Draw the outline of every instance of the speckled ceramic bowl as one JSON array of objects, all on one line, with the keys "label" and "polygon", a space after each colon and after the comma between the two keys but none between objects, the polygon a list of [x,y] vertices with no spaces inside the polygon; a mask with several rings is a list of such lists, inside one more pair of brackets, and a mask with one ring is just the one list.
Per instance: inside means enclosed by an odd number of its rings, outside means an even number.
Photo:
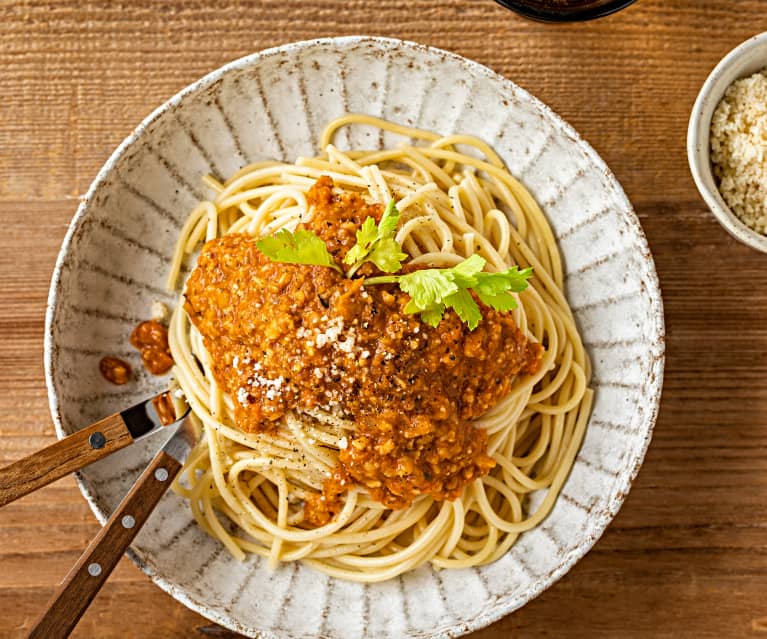
[{"label": "speckled ceramic bowl", "polygon": [[691,172],[700,193],[709,208],[724,229],[739,241],[767,254],[767,237],[744,224],[730,209],[720,194],[714,178],[710,156],[710,133],[713,114],[729,86],[738,79],[749,76],[767,67],[767,32],[751,37],[734,49],[720,61],[708,77],[700,91],[693,108],[688,126],[687,143],[688,160]]},{"label": "speckled ceramic bowl", "polygon": [[[485,625],[522,606],[562,576],[594,544],[619,509],[642,462],[658,409],[664,361],[664,333],[661,297],[651,255],[637,219],[621,187],[596,153],[573,129],[527,92],[482,66],[446,52],[390,39],[352,37],[291,44],[240,59],[194,83],[149,116],[121,145],[99,173],[71,224],[53,276],[46,326],[45,362],[53,416],[59,437],[162,388],[166,380],[144,376],[126,387],[109,386],[99,375],[97,363],[104,353],[125,357],[139,373],[143,369],[128,344],[129,331],[148,315],[153,301],[175,302],[162,288],[173,246],[182,221],[203,193],[199,178],[210,171],[225,177],[250,161],[317,153],[318,134],[325,122],[348,111],[363,112],[438,131],[475,133],[496,148],[513,173],[529,186],[551,221],[564,255],[568,295],[594,365],[595,406],[580,454],[552,514],[536,529],[523,535],[506,557],[481,569],[436,572],[426,567],[386,583],[367,586],[332,579],[296,563],[271,572],[258,557],[239,564],[194,524],[188,504],[173,494],[166,495],[130,550],[131,557],[164,590],[207,617],[242,634],[267,638],[354,638],[453,637]],[[103,523],[162,441],[157,435],[86,468],[79,476],[81,490]],[[361,128],[339,137],[342,148],[394,145],[396,138]]]}]

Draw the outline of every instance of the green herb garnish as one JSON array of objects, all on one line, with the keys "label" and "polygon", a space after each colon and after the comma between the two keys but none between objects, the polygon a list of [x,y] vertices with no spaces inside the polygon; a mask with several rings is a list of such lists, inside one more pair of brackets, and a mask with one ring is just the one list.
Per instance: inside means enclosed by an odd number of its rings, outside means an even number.
[{"label": "green herb garnish", "polygon": [[[408,313],[419,313],[422,320],[436,328],[447,309],[453,309],[462,321],[473,331],[482,319],[481,309],[471,294],[472,290],[484,304],[498,311],[509,311],[518,307],[513,294],[527,289],[533,268],[520,269],[516,266],[499,273],[482,272],[487,260],[475,254],[453,267],[440,269],[425,269],[399,275],[387,275],[365,278],[364,285],[395,283],[411,297],[404,310]],[[400,214],[391,200],[377,226],[373,218],[367,218],[357,233],[357,243],[347,254],[343,262],[351,265],[348,278],[365,262],[373,262],[382,272],[393,273],[401,269],[403,260],[407,257],[393,236]],[[343,274],[342,270],[333,260],[324,241],[310,230],[298,229],[294,233],[282,228],[274,236],[262,238],[257,242],[258,249],[272,260],[287,263],[327,266]]]},{"label": "green herb garnish", "polygon": [[364,262],[373,262],[382,272],[392,273],[401,269],[402,261],[408,257],[402,252],[401,247],[394,237],[400,214],[392,198],[387,206],[378,225],[377,226],[373,217],[366,218],[361,228],[356,232],[357,242],[347,253],[344,259],[344,263],[352,266],[346,276],[351,277]]},{"label": "green herb garnish", "polygon": [[478,255],[473,255],[454,267],[443,269],[425,269],[402,275],[392,275],[367,278],[364,285],[397,283],[401,289],[410,295],[411,299],[404,310],[409,313],[420,313],[422,320],[432,326],[438,326],[447,308],[452,308],[471,330],[475,329],[482,317],[480,309],[470,292],[474,291],[483,303],[499,311],[513,310],[517,305],[512,293],[519,293],[527,288],[532,269],[528,268],[521,271],[516,266],[500,273],[484,273],[485,259]]},{"label": "green herb garnish", "polygon": [[257,248],[265,255],[274,261],[286,263],[325,266],[332,268],[342,273],[341,269],[334,261],[327,249],[325,242],[311,231],[300,229],[293,232],[286,229],[282,229],[272,236],[262,238],[257,241]]}]

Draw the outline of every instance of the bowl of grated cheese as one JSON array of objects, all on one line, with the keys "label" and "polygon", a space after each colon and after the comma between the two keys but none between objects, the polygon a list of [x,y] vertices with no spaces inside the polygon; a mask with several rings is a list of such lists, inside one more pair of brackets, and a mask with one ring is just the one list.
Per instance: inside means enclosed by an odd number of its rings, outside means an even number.
[{"label": "bowl of grated cheese", "polygon": [[695,102],[688,127],[687,150],[690,169],[700,194],[718,221],[734,238],[751,247],[767,253],[767,32],[752,37],[734,49],[722,59],[707,78]]}]

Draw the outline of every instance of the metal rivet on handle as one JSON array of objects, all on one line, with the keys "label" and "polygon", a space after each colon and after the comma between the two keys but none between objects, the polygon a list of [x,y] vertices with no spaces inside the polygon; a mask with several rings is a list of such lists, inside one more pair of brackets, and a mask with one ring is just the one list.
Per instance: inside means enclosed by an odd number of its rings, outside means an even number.
[{"label": "metal rivet on handle", "polygon": [[96,577],[100,575],[102,571],[100,564],[94,562],[94,563],[89,564],[88,569],[88,573],[92,576]]},{"label": "metal rivet on handle", "polygon": [[167,480],[169,475],[168,476],[168,471],[164,468],[159,468],[155,471],[154,475],[157,480],[163,482]]},{"label": "metal rivet on handle", "polygon": [[93,449],[100,449],[104,447],[106,443],[106,439],[102,432],[95,432],[90,435],[89,439],[89,443]]},{"label": "metal rivet on handle", "polygon": [[126,529],[130,529],[134,527],[135,523],[135,519],[131,516],[127,515],[122,518],[121,522],[122,526]]}]

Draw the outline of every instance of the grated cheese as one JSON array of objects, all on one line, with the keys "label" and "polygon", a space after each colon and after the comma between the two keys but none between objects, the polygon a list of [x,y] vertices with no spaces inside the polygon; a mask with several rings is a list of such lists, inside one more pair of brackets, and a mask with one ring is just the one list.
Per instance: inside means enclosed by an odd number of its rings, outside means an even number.
[{"label": "grated cheese", "polygon": [[749,227],[762,234],[767,234],[767,68],[749,77],[738,80],[729,87],[714,113],[711,125],[711,159],[721,195],[734,214]]}]

